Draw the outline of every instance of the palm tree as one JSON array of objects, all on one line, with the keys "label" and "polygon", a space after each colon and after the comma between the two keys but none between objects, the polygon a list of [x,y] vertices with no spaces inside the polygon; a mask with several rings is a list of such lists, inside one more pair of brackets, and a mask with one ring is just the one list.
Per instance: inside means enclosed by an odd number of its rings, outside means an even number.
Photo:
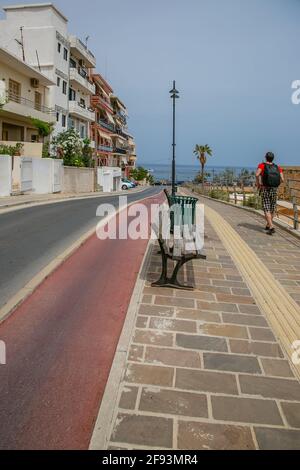
[{"label": "palm tree", "polygon": [[195,147],[194,152],[192,152],[196,155],[200,162],[201,166],[201,173],[202,187],[203,192],[204,190],[204,170],[207,160],[207,155],[210,156],[212,155],[212,151],[210,147],[207,145],[198,145],[198,143]]}]

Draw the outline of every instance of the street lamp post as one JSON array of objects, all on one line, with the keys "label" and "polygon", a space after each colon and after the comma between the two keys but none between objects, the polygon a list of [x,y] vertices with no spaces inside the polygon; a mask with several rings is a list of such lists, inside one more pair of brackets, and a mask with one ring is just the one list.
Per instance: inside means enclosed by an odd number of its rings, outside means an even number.
[{"label": "street lamp post", "polygon": [[178,97],[179,99],[179,92],[176,90],[175,85],[175,81],[173,81],[173,89],[170,91],[171,97],[173,100],[173,141],[172,145],[173,149],[172,166],[172,196],[174,196],[176,191],[175,186],[175,177],[176,173],[175,158],[175,149],[176,145],[175,140],[175,102]]}]

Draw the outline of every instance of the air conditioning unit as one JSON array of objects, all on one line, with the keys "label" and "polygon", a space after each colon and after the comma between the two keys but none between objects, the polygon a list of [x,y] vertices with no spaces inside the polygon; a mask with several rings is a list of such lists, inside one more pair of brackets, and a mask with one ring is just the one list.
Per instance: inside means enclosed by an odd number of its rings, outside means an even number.
[{"label": "air conditioning unit", "polygon": [[31,81],[31,86],[34,88],[38,88],[39,86],[39,80],[35,78],[32,78]]}]

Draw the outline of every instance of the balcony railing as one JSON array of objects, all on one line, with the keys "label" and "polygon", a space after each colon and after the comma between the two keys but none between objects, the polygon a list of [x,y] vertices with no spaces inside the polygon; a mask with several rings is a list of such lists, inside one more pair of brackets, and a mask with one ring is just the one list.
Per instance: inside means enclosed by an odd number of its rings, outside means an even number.
[{"label": "balcony railing", "polygon": [[125,149],[118,147],[114,147],[114,152],[120,154],[127,155],[127,151]]},{"label": "balcony railing", "polygon": [[97,105],[102,104],[110,110],[113,111],[113,110],[109,101],[107,101],[103,98],[98,95],[94,95],[92,98],[92,101],[94,105]]},{"label": "balcony railing", "polygon": [[109,146],[102,145],[98,146],[98,150],[100,151],[111,152],[113,151],[113,147]]},{"label": "balcony railing", "polygon": [[6,95],[7,95],[7,102],[11,101],[41,112],[47,114],[52,115],[56,112],[52,109],[47,107],[27,99],[21,96],[8,91]]},{"label": "balcony railing", "polygon": [[71,114],[76,113],[82,116],[91,121],[94,121],[95,115],[95,113],[93,109],[80,102],[79,102],[71,100],[69,102],[69,110]]},{"label": "balcony railing", "polygon": [[109,123],[106,122],[102,120],[98,120],[98,124],[103,127],[113,132],[115,131],[115,128],[113,124]]},{"label": "balcony railing", "polygon": [[84,69],[83,69],[79,67],[70,66],[70,79],[75,81],[80,84],[92,94],[96,93],[95,92],[95,84],[90,80],[89,79],[87,74]]}]

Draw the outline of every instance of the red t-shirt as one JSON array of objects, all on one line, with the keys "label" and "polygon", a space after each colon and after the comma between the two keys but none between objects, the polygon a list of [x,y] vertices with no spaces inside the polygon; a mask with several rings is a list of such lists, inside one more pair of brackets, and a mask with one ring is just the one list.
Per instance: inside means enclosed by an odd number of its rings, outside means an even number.
[{"label": "red t-shirt", "polygon": [[[258,169],[259,169],[263,170],[261,172],[262,177],[264,175],[265,165],[269,163],[262,163],[258,165]],[[277,165],[280,172],[280,173],[284,173],[283,172],[282,168],[278,165]]]}]

